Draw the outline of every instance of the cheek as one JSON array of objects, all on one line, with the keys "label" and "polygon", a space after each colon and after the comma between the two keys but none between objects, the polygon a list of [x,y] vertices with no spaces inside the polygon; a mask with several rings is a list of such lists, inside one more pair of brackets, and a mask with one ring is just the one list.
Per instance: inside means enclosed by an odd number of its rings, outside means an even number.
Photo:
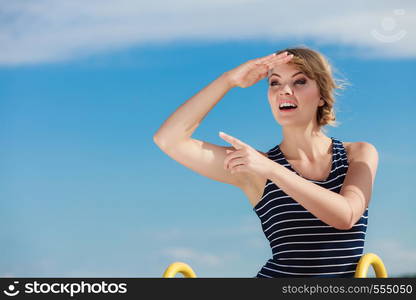
[{"label": "cheek", "polygon": [[309,99],[310,102],[311,100],[314,102],[319,103],[320,95],[319,89],[318,89],[316,85],[310,85],[297,89],[296,93],[298,98],[299,99]]},{"label": "cheek", "polygon": [[268,92],[268,96],[267,94],[269,104],[272,109],[274,110],[276,107],[277,100],[276,99],[275,93],[269,89]]},{"label": "cheek", "polygon": [[268,97],[270,98],[274,93],[273,94],[273,90],[270,86],[267,90]]},{"label": "cheek", "polygon": [[318,96],[319,96],[320,93],[319,88],[316,82],[314,81],[312,81],[310,85],[309,85],[307,90],[309,90],[307,91],[313,95]]},{"label": "cheek", "polygon": [[269,88],[268,91],[267,96],[269,104],[271,104],[273,100],[273,94]]},{"label": "cheek", "polygon": [[279,89],[277,88],[269,87],[267,91],[267,95],[269,100],[270,101],[268,102],[277,101],[278,93]]}]

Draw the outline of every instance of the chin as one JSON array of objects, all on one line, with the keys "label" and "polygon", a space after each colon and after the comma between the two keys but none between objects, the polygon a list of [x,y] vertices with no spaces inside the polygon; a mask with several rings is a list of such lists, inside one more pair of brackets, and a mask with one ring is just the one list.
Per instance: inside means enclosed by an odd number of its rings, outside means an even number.
[{"label": "chin", "polygon": [[275,118],[276,122],[282,127],[296,127],[303,126],[302,123],[296,120],[290,119],[292,120],[283,120]]},{"label": "chin", "polygon": [[283,118],[277,114],[274,114],[274,118],[278,124],[279,123],[281,125],[288,125],[292,124],[297,121],[293,118],[284,118],[283,116]]}]

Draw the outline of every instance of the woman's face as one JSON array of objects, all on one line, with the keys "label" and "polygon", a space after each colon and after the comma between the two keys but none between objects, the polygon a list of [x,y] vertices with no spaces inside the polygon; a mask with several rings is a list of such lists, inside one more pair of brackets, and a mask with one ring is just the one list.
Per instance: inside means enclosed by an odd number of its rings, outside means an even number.
[{"label": "woman's face", "polygon": [[[277,122],[282,126],[306,126],[311,122],[316,123],[317,108],[325,103],[320,98],[319,88],[316,82],[308,77],[293,65],[285,63],[272,68],[270,77],[268,79],[268,97],[272,112]],[[285,109],[281,107],[283,103],[291,103],[297,106],[295,108]]]}]

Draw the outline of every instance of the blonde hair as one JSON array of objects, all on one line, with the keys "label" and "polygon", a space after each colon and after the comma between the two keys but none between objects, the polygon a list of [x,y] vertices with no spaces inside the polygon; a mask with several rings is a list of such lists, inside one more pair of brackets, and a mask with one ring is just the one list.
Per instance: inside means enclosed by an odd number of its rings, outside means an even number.
[{"label": "blonde hair", "polygon": [[278,54],[286,51],[295,56],[287,63],[294,65],[308,77],[316,81],[320,91],[321,98],[324,102],[324,105],[318,107],[316,118],[319,128],[328,125],[335,127],[340,124],[336,121],[335,109],[334,109],[336,89],[343,89],[347,83],[345,80],[334,79],[331,66],[326,58],[321,54],[311,49],[304,47],[298,47],[296,48],[289,48],[275,52]]}]

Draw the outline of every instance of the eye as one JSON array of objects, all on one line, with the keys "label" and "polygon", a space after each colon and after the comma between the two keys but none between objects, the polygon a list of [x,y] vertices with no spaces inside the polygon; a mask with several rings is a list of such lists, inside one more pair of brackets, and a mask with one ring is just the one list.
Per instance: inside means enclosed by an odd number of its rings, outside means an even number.
[{"label": "eye", "polygon": [[274,86],[279,84],[279,82],[277,81],[271,81],[270,84],[270,86]]},{"label": "eye", "polygon": [[302,78],[302,79],[297,80],[296,79],[295,84],[299,84],[303,85],[306,84],[306,79]]}]

